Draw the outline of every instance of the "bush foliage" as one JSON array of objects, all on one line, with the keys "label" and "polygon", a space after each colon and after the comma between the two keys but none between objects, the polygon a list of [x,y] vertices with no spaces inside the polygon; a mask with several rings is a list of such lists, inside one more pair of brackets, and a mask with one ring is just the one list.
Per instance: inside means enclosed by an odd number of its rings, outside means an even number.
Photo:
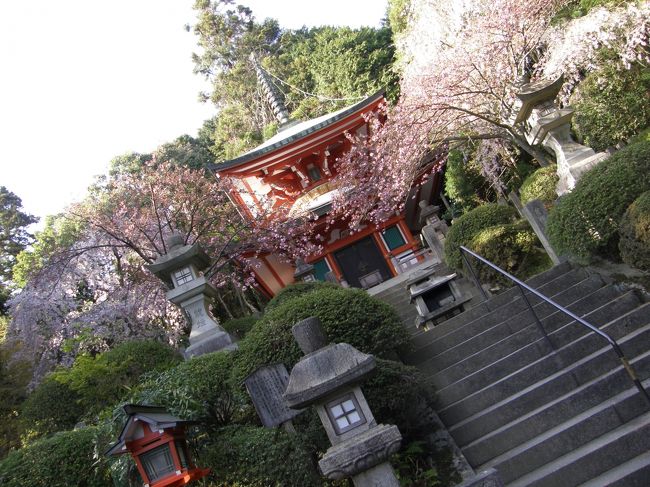
[{"label": "bush foliage", "polygon": [[628,264],[645,271],[650,271],[650,191],[646,191],[639,196],[628,208],[625,213],[621,222],[620,229],[620,234],[619,249],[622,260]]},{"label": "bush foliage", "polygon": [[79,403],[80,396],[66,384],[59,382],[49,375],[27,398],[21,408],[21,421],[30,438],[36,438],[56,432],[73,428],[85,411]]},{"label": "bush foliage", "polygon": [[211,467],[214,478],[210,485],[216,487],[250,487],[319,486],[321,483],[309,450],[299,435],[290,434],[280,429],[269,429],[253,426],[232,425],[221,429],[200,451],[197,461],[203,467]]},{"label": "bush foliage", "polygon": [[61,368],[51,374],[31,393],[23,404],[21,415],[23,424],[31,437],[37,437],[72,428],[81,418],[89,419],[111,406],[128,393],[129,389],[136,385],[144,373],[168,368],[180,361],[180,355],[168,346],[154,341],[133,341],[124,343],[111,350],[93,357],[85,355],[78,356],[70,369]]},{"label": "bush foliage", "polygon": [[128,398],[128,402],[158,405],[167,408],[170,413],[184,419],[195,420],[209,426],[221,426],[229,423],[241,408],[244,401],[238,387],[233,387],[230,381],[234,354],[227,352],[216,352],[192,358],[168,370],[149,374],[135,392]]},{"label": "bush foliage", "polygon": [[60,432],[51,437],[40,440],[28,446],[10,453],[7,458],[0,462],[0,485],[7,487],[104,487],[112,485],[108,474],[107,461],[104,455],[103,445],[98,447],[96,437],[98,429],[89,427],[78,430]]},{"label": "bush foliage", "polygon": [[[514,223],[492,226],[477,233],[467,247],[471,249],[507,272],[522,280],[526,279],[551,267],[552,263],[546,252],[542,249],[538,239],[534,232],[524,220]],[[485,265],[478,263],[474,266],[478,272],[479,279],[483,282],[499,283],[506,286],[510,285],[510,280]]]},{"label": "bush foliage", "polygon": [[230,334],[239,339],[243,338],[250,330],[255,323],[259,320],[259,317],[253,316],[244,316],[246,317],[235,318],[225,321],[221,326]]},{"label": "bush foliage", "polygon": [[335,289],[340,287],[336,284],[327,282],[316,281],[312,282],[298,282],[290,285],[284,288],[273,298],[268,302],[265,311],[269,311],[298,296],[309,293],[315,290],[322,289]]},{"label": "bush foliage", "polygon": [[595,255],[604,256],[616,259],[618,255],[618,230],[623,215],[630,204],[644,192],[650,190],[650,142],[642,141],[624,148],[583,175],[572,192],[562,198],[550,213],[547,225],[547,231],[552,244],[558,252],[571,255],[579,259],[588,261]]},{"label": "bush foliage", "polygon": [[557,199],[556,186],[559,179],[557,173],[557,169],[555,165],[551,165],[538,169],[525,179],[519,190],[522,203],[525,204],[533,200],[538,199],[545,203],[551,203]]},{"label": "bush foliage", "polygon": [[579,86],[574,107],[576,111],[573,121],[573,128],[586,144],[599,151],[625,140],[650,125],[650,68],[634,65],[628,70],[621,69],[613,62],[605,62],[600,69],[589,74]]},{"label": "bush foliage", "polygon": [[396,349],[408,343],[407,334],[394,310],[388,305],[370,296],[364,290],[337,288],[320,287],[313,291],[294,297],[267,311],[262,319],[256,323],[245,339],[240,344],[239,352],[236,357],[237,380],[241,381],[249,374],[262,365],[282,362],[290,369],[302,355],[291,333],[291,327],[299,321],[312,316],[319,317],[331,343],[346,342],[367,353],[372,353],[379,357],[392,357]]},{"label": "bush foliage", "polygon": [[462,269],[462,258],[460,248],[461,245],[467,246],[479,232],[495,225],[506,224],[512,222],[516,216],[516,210],[512,207],[493,204],[485,204],[474,209],[466,213],[454,221],[445,239],[445,261],[451,268]]},{"label": "bush foliage", "polygon": [[79,355],[70,369],[60,369],[52,374],[53,379],[67,386],[79,395],[79,402],[87,416],[96,414],[113,404],[126,394],[129,388],[137,384],[141,375],[147,372],[166,369],[176,364],[182,360],[180,355],[170,347],[160,342],[148,340],[137,340],[123,343],[108,351],[92,357],[88,355]]},{"label": "bush foliage", "polygon": [[467,157],[459,150],[451,150],[448,156],[445,171],[444,186],[445,194],[451,199],[455,206],[463,212],[470,210],[489,200],[494,200],[496,196],[495,192],[490,187],[489,183],[481,173],[481,165],[476,159]]}]

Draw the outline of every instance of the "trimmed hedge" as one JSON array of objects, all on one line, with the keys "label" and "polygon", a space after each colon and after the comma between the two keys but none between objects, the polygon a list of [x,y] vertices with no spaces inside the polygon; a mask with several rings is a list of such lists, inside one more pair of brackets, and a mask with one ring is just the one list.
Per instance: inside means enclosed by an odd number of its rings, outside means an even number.
[{"label": "trimmed hedge", "polygon": [[348,289],[337,287],[320,287],[311,292],[300,295],[268,310],[260,321],[256,323],[245,339],[241,341],[239,351],[235,356],[236,380],[239,382],[261,365],[282,362],[290,369],[303,355],[291,334],[291,327],[301,320],[313,316],[319,317],[331,343],[345,342],[367,353],[371,353],[379,357],[392,357],[398,348],[408,343],[408,336],[394,310],[387,304],[358,289]]},{"label": "trimmed hedge", "polygon": [[19,450],[11,452],[6,459],[0,461],[0,484],[4,487],[104,487],[112,485],[108,471],[107,461],[102,448],[98,448],[96,438],[98,429],[89,427],[83,429],[58,433],[51,437],[41,440]]},{"label": "trimmed hedge", "polygon": [[571,255],[578,259],[588,261],[595,255],[616,259],[618,255],[618,230],[623,215],[630,204],[644,192],[650,190],[650,142],[644,141],[624,148],[583,175],[572,192],[561,198],[557,205],[551,210],[547,224],[547,230],[551,243],[558,252]]},{"label": "trimmed hedge", "polygon": [[645,271],[650,271],[650,191],[646,191],[637,198],[627,209],[622,219],[620,227],[620,233],[619,250],[623,261],[632,266]]},{"label": "trimmed hedge", "polygon": [[314,281],[316,282],[297,282],[285,287],[273,298],[266,304],[265,313],[296,297],[321,289],[335,289],[341,287],[336,284],[328,282]]},{"label": "trimmed hedge", "polygon": [[538,169],[525,179],[519,190],[522,203],[525,204],[533,200],[538,199],[547,204],[551,203],[557,199],[556,186],[559,179],[557,173],[557,169],[555,165],[551,165]]},{"label": "trimmed hedge", "polygon": [[[522,280],[526,279],[551,267],[552,263],[546,252],[542,249],[538,239],[534,232],[524,220],[509,224],[496,225],[483,230],[476,234],[468,246],[477,253],[509,273]],[[475,263],[479,279],[483,282],[490,282],[508,286],[512,285],[510,280],[483,264]]]},{"label": "trimmed hedge", "polygon": [[454,221],[446,237],[444,250],[446,263],[451,267],[457,269],[462,269],[462,258],[460,248],[461,245],[467,246],[478,233],[485,229],[495,225],[506,224],[512,222],[516,217],[516,210],[509,206],[505,206],[494,204],[487,204],[478,207],[466,213]]},{"label": "trimmed hedge", "polygon": [[625,140],[650,125],[650,69],[635,64],[629,69],[620,69],[616,63],[605,59],[602,67],[588,75],[578,87],[573,105],[575,109],[573,128],[586,144],[598,152]]},{"label": "trimmed hedge", "polygon": [[230,334],[239,339],[243,338],[250,330],[252,327],[260,318],[256,316],[247,316],[245,317],[235,318],[225,321],[221,326]]},{"label": "trimmed hedge", "polygon": [[233,425],[221,429],[218,434],[212,436],[209,443],[202,447],[197,458],[197,464],[212,468],[210,487],[275,487],[296,486],[305,487],[322,485],[309,449],[303,442],[300,435],[290,434],[280,429],[267,429],[262,427]]}]

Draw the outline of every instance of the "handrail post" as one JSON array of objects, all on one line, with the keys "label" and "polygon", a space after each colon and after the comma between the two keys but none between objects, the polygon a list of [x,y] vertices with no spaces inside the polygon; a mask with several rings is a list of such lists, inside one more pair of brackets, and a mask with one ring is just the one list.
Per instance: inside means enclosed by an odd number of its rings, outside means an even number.
[{"label": "handrail post", "polygon": [[484,301],[488,301],[489,297],[483,288],[469,261],[466,256],[463,248],[460,248],[462,258],[469,271],[476,286],[477,286],[481,293]]},{"label": "handrail post", "polygon": [[517,284],[518,289],[519,289],[522,296],[534,318],[537,326],[543,336],[550,346],[552,350],[557,350],[547,333],[542,323],[530,302],[524,291],[523,287]]}]

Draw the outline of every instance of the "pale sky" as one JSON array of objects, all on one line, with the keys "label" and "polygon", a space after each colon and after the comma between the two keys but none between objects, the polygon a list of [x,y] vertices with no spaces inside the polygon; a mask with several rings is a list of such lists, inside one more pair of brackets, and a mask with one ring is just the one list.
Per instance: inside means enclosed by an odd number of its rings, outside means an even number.
[{"label": "pale sky", "polygon": [[[146,152],[183,134],[195,135],[204,120],[215,114],[213,106],[197,102],[198,91],[209,89],[204,81],[192,72],[191,53],[196,50],[195,35],[185,31],[184,25],[194,23],[193,0],[115,0],[108,2],[93,0],[0,0],[0,184],[21,197],[25,210],[40,217],[62,211],[67,205],[82,198],[95,175],[105,173],[112,157],[132,151]],[[285,28],[320,25],[378,26],[385,13],[387,0],[329,0],[325,2],[307,2],[303,0],[240,0],[252,9],[257,18],[274,17]]]}]

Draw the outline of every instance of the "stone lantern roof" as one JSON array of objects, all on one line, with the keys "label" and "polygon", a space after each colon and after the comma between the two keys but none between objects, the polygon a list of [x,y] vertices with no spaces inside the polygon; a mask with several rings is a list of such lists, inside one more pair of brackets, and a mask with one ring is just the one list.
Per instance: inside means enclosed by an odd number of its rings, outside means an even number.
[{"label": "stone lantern roof", "polygon": [[199,244],[195,243],[191,245],[184,245],[184,241],[182,235],[174,234],[167,239],[166,244],[168,252],[160,256],[151,264],[147,266],[150,271],[162,280],[168,283],[172,282],[170,276],[173,271],[186,265],[193,265],[198,270],[202,270],[208,267],[211,262],[209,257],[203,250]]},{"label": "stone lantern roof", "polygon": [[[324,334],[315,335],[311,329],[302,337],[296,337],[302,350],[308,353],[296,364],[292,370],[284,397],[288,405],[292,408],[302,408],[314,403],[323,398],[342,388],[359,382],[376,369],[376,362],[373,356],[361,352],[349,344],[341,343],[324,346]],[[305,325],[308,329],[311,324],[304,320]],[[311,319],[316,323],[320,326],[317,319]]]}]

